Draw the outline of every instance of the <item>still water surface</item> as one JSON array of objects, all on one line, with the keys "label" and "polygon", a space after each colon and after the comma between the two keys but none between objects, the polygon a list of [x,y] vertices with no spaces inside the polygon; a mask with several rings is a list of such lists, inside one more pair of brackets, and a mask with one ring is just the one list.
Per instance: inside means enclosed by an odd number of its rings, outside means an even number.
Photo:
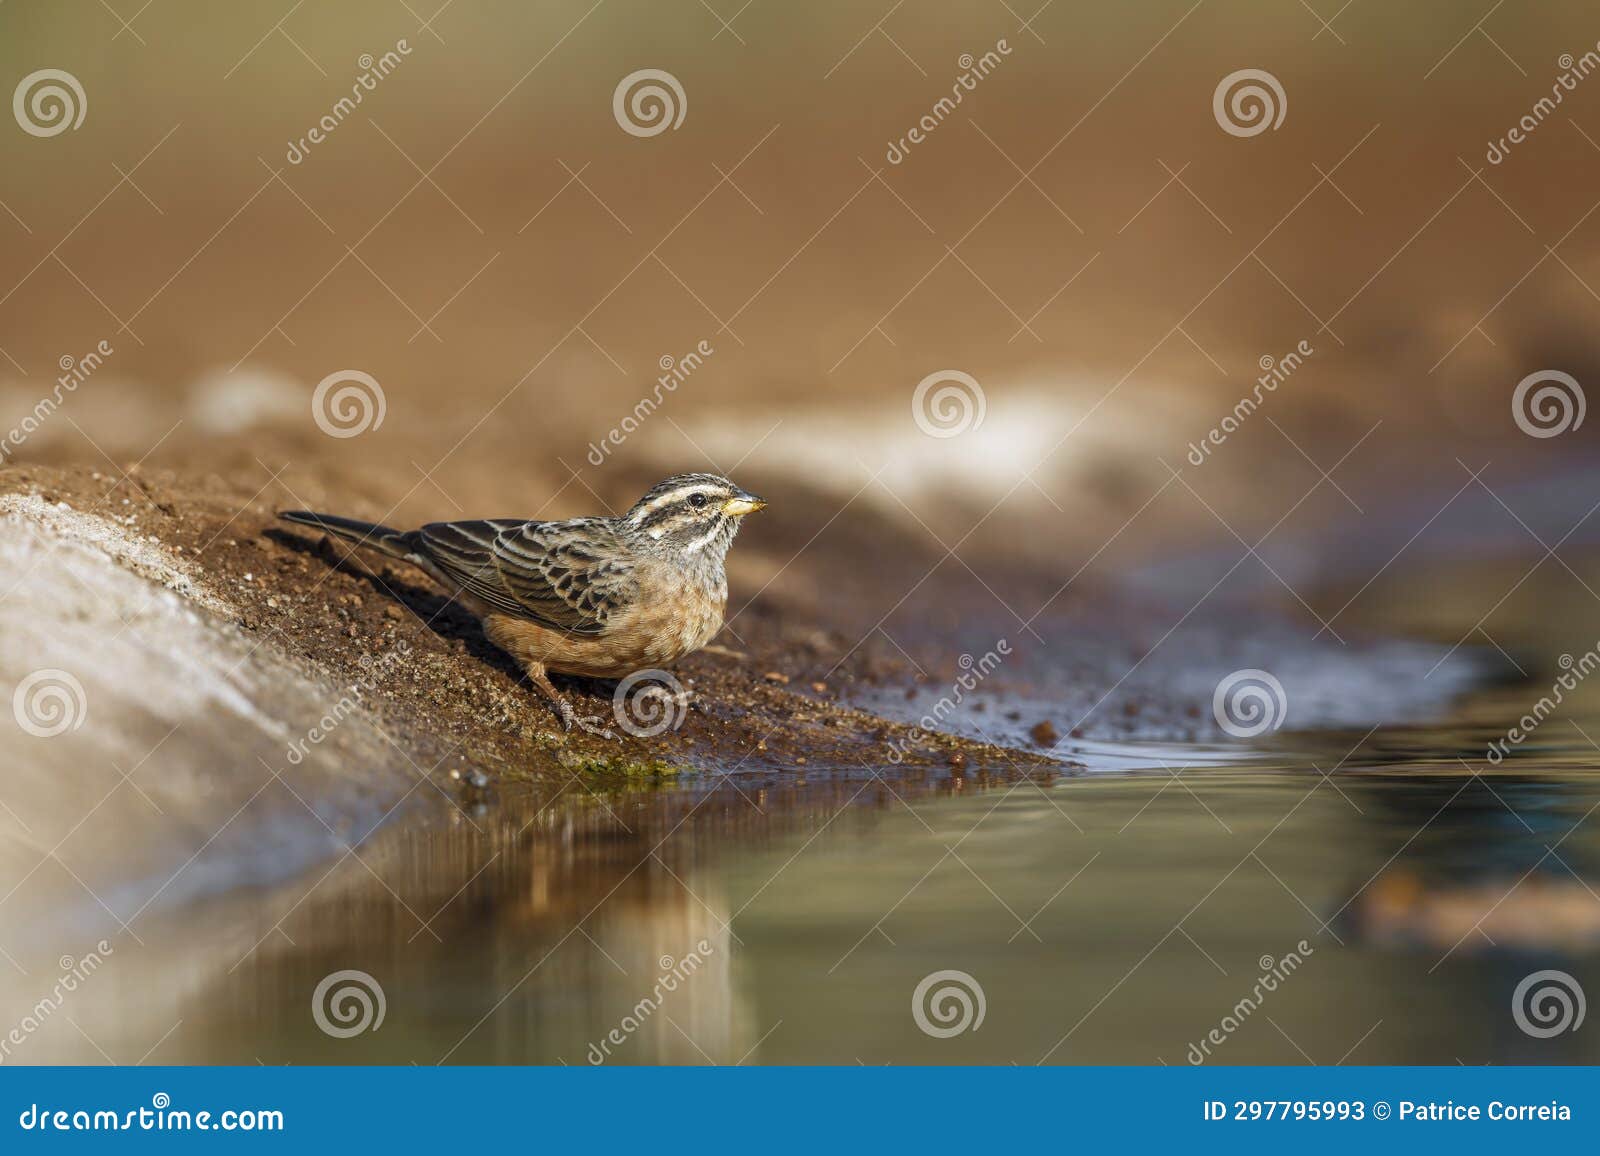
[{"label": "still water surface", "polygon": [[[1546,593],[1493,629],[1504,681],[1478,681],[1428,724],[1393,720],[1230,743],[1075,741],[1068,752],[1087,766],[1045,778],[816,765],[684,777],[654,786],[592,778],[437,795],[425,788],[352,851],[284,881],[185,901],[139,918],[137,951],[119,939],[116,955],[28,1045],[29,1062],[274,1063],[1054,1063],[1600,1063],[1600,1032],[1586,1010],[1600,983],[1600,711],[1600,677],[1589,679],[1498,766],[1485,759],[1489,746],[1548,692],[1576,638],[1596,638],[1591,601],[1575,582],[1565,602]],[[1450,597],[1443,579],[1393,604],[1448,617],[1449,623],[1392,623],[1390,633],[1461,639],[1486,600]],[[1537,1036],[1521,1028],[1513,994],[1528,975],[1561,971],[1586,1020],[1548,999],[1541,1009],[1570,1029]],[[382,993],[382,1024],[342,1037],[338,1009],[362,1019],[358,1002],[331,998],[341,972],[364,972]],[[1383,665],[1351,692],[1389,686],[1401,669],[1393,650],[1351,649]],[[1415,697],[1397,689],[1378,703],[1416,720]]]},{"label": "still water surface", "polygon": [[[1051,781],[919,781],[810,770],[806,783],[718,780],[653,790],[505,791],[375,835],[358,854],[277,892],[216,901],[200,946],[192,911],[171,927],[167,965],[147,967],[141,1001],[153,1019],[130,1029],[130,1041],[166,1016],[182,1021],[160,1049],[164,1062],[609,1063],[1192,1063],[1213,1029],[1209,1063],[1482,1063],[1600,1061],[1594,1026],[1536,1039],[1517,1027],[1512,994],[1525,975],[1553,967],[1600,993],[1600,831],[1595,718],[1561,721],[1499,769],[1484,763],[1489,720],[1522,710],[1528,688],[1509,686],[1471,700],[1447,726],[1284,737],[1249,765],[1185,767],[1183,747],[1169,748],[1171,771],[1066,774]],[[344,968],[368,972],[384,989],[383,1026],[345,1040],[324,1034],[309,1011],[319,980]],[[982,1025],[945,1037],[919,1029],[912,994],[927,975],[963,971],[982,990]],[[646,1007],[665,975],[673,989]]]}]

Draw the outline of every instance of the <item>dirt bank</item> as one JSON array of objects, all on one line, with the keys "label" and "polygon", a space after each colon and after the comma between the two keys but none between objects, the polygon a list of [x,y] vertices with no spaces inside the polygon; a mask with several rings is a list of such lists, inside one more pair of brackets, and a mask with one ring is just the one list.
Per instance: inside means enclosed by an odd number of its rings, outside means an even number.
[{"label": "dirt bank", "polygon": [[[41,919],[111,914],[124,929],[149,907],[210,890],[275,881],[355,845],[405,806],[473,805],[511,782],[552,799],[564,793],[600,796],[681,782],[705,791],[727,776],[751,789],[827,777],[960,785],[1200,760],[1221,740],[1235,761],[1250,751],[1216,729],[1211,692],[1227,672],[1270,664],[1287,688],[1293,729],[1371,725],[1436,710],[1479,676],[1473,655],[1464,650],[1427,680],[1439,648],[1389,640],[1324,640],[1268,613],[1228,605],[1202,615],[1026,570],[984,572],[865,507],[839,511],[791,485],[734,546],[729,626],[713,645],[673,670],[692,697],[679,722],[641,737],[617,726],[612,683],[557,679],[582,715],[598,717],[617,737],[565,731],[513,664],[485,640],[477,624],[410,568],[345,550],[274,518],[301,495],[274,480],[251,490],[220,475],[29,466],[0,471],[0,556],[6,588],[1,675],[22,702],[42,688],[71,713],[64,734],[46,734],[60,719],[41,715],[17,740],[18,766],[5,798],[14,820],[0,849],[15,900]],[[333,507],[357,516],[385,516],[359,497]]]}]

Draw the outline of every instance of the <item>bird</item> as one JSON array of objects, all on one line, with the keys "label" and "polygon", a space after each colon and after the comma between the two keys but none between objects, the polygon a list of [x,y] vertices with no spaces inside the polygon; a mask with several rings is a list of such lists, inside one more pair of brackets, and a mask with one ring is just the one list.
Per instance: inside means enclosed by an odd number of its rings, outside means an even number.
[{"label": "bird", "polygon": [[549,680],[549,673],[620,679],[638,670],[660,668],[706,645],[722,628],[727,601],[726,556],[745,516],[766,507],[766,502],[721,475],[684,472],[655,484],[621,516],[584,517],[555,521],[503,518],[435,522],[407,531],[336,515],[300,510],[280,511],[282,521],[309,527],[413,565],[446,589],[455,601],[480,619],[487,639],[521,665],[532,685],[549,700],[564,726],[612,737],[592,719],[581,717]]}]

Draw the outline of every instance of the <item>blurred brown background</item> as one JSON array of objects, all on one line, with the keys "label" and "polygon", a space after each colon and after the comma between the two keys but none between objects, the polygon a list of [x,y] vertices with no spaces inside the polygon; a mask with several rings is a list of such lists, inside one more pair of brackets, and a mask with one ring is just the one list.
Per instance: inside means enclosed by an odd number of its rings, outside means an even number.
[{"label": "blurred brown background", "polygon": [[[240,627],[218,643],[196,618],[147,617],[147,586],[77,549],[17,549],[6,670],[60,664],[89,682],[93,726],[52,749],[35,737],[8,793],[32,824],[1,847],[16,950],[46,962],[11,989],[26,1010],[78,930],[40,930],[49,914],[133,921],[156,948],[74,1014],[118,1057],[328,1060],[328,1041],[304,1012],[316,976],[355,964],[384,974],[396,1024],[370,1043],[390,1060],[574,1058],[639,997],[606,948],[648,971],[703,918],[751,937],[686,1021],[723,1055],[789,1017],[762,1060],[1171,1059],[1233,1006],[1260,957],[1329,930],[1359,950],[1325,953],[1281,1017],[1228,1059],[1306,1059],[1503,1061],[1530,1055],[1506,1012],[1517,977],[1451,954],[1477,930],[1514,948],[1595,940],[1593,830],[1549,856],[1590,815],[1594,730],[1550,724],[1493,786],[1473,762],[1599,636],[1600,415],[1537,438],[1513,403],[1529,374],[1568,374],[1575,407],[1600,381],[1600,7],[1575,0],[1140,0],[821,0],[0,0],[0,266],[0,508],[83,528],[190,566]],[[564,516],[620,508],[666,472],[719,469],[772,500],[732,552],[730,641],[756,658],[704,653],[683,668],[708,710],[650,755],[771,776],[677,837],[687,883],[654,852],[701,804],[672,791],[625,841],[576,790],[529,838],[519,802],[449,827],[390,825],[375,853],[322,886],[206,909],[199,896],[284,878],[344,845],[300,796],[375,831],[391,785],[454,767],[549,764],[548,714],[500,659],[430,626],[445,608],[428,592],[400,607],[324,557],[267,536],[275,508],[309,506],[404,524],[466,516]],[[836,754],[864,717],[795,722],[831,702],[911,723],[1002,633],[1019,651],[961,725],[1024,750],[1153,773],[1022,794],[1002,812],[949,761],[951,805],[937,831],[891,790],[802,857],[786,839],[851,806],[868,762]],[[1352,727],[1323,748],[1166,793],[1168,760],[1208,760],[1219,675],[1268,666],[1288,684],[1292,731]],[[356,654],[414,641],[384,694],[402,742],[352,722],[288,794],[228,819],[282,743],[325,711],[320,690],[356,677]],[[918,976],[953,964],[983,971],[996,1011],[970,1053],[928,1053],[904,1008]],[[637,136],[613,112],[619,83],[641,69],[669,74],[682,91],[677,127]],[[984,414],[955,437],[931,437],[912,413],[918,384],[941,372],[975,381]],[[371,376],[384,398],[383,422],[331,437],[313,390],[347,370]],[[1271,74],[1282,121],[1252,136],[1226,131],[1213,96],[1239,70]],[[1253,393],[1263,359],[1312,351],[1199,465],[1189,451]],[[83,123],[28,127],[41,70],[71,74]],[[953,853],[947,830],[990,878],[933,879],[880,942],[870,935]],[[1440,731],[1404,731],[1467,689],[1516,672],[1531,684],[1482,692]],[[48,867],[63,842],[145,761],[162,820],[126,790]],[[112,352],[32,428],[62,369],[104,344]],[[662,363],[704,347],[698,366],[655,407]],[[998,915],[1014,902],[1054,936],[1047,954]],[[93,1058],[63,1024],[33,1057]],[[571,926],[633,877],[595,939]],[[1531,1055],[1592,1060],[1588,1036]],[[639,412],[643,422],[605,455],[590,450]],[[524,989],[529,958],[570,952]],[[435,952],[410,901],[445,933]],[[1485,154],[1528,117],[1526,139]]]},{"label": "blurred brown background", "polygon": [[[1525,437],[1511,420],[1511,390],[1535,369],[1593,378],[1592,328],[1600,302],[1600,79],[1584,78],[1498,166],[1484,156],[1600,37],[1590,4],[1043,3],[588,2],[104,3],[6,3],[0,52],[7,89],[40,67],[72,72],[88,98],[83,126],[48,138],[0,132],[0,399],[19,419],[48,388],[58,361],[109,339],[116,353],[11,460],[157,466],[219,472],[246,494],[280,475],[306,501],[331,498],[404,521],[478,513],[574,513],[626,502],[647,474],[713,464],[769,486],[817,487],[831,513],[847,498],[976,542],[1084,544],[1072,567],[1142,507],[1153,530],[1121,537],[1106,558],[1233,542],[1218,517],[1254,541],[1320,474],[1359,446],[1295,514],[1282,535],[1420,495],[1423,516],[1488,460],[1500,482],[1584,464],[1595,423],[1548,440]],[[352,439],[326,438],[309,418],[312,386],[343,368],[373,374],[387,398],[384,425]],[[908,419],[915,384],[944,368],[972,374],[987,399],[983,426],[957,439],[929,439]],[[1221,131],[1211,101],[1221,77],[1244,67],[1270,71],[1287,97],[1281,126],[1248,138]],[[611,105],[619,80],[646,67],[671,72],[686,94],[682,126],[648,138],[621,131]],[[1252,387],[1260,357],[1280,357],[1305,340],[1316,352],[1202,468],[1184,456]],[[661,357],[680,357],[704,340],[716,351],[599,469],[585,455],[651,391]],[[899,165],[885,154],[999,40],[1010,50]],[[401,39],[410,51],[298,165],[285,155]],[[1203,503],[1173,484],[1160,458],[1180,469]]]}]

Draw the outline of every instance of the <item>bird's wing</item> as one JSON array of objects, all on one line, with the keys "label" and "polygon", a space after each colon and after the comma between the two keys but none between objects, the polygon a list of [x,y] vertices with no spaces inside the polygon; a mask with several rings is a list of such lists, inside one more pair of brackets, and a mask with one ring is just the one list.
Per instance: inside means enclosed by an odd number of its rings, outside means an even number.
[{"label": "bird's wing", "polygon": [[552,523],[532,522],[501,531],[493,543],[493,557],[502,583],[526,614],[570,632],[601,634],[611,616],[632,602],[636,596],[637,578],[631,553],[610,519],[591,518]]},{"label": "bird's wing", "polygon": [[530,618],[561,630],[584,634],[601,634],[611,615],[634,599],[635,576],[629,553],[610,520],[594,518],[557,522],[533,522],[505,519],[436,523],[424,526],[417,534],[429,558],[468,592],[497,609]]},{"label": "bird's wing", "polygon": [[459,583],[464,590],[496,608],[511,613],[523,613],[513,594],[504,585],[494,558],[494,543],[500,532],[524,525],[521,519],[487,519],[481,520],[429,523],[416,532],[415,539],[424,554],[448,577]]}]

